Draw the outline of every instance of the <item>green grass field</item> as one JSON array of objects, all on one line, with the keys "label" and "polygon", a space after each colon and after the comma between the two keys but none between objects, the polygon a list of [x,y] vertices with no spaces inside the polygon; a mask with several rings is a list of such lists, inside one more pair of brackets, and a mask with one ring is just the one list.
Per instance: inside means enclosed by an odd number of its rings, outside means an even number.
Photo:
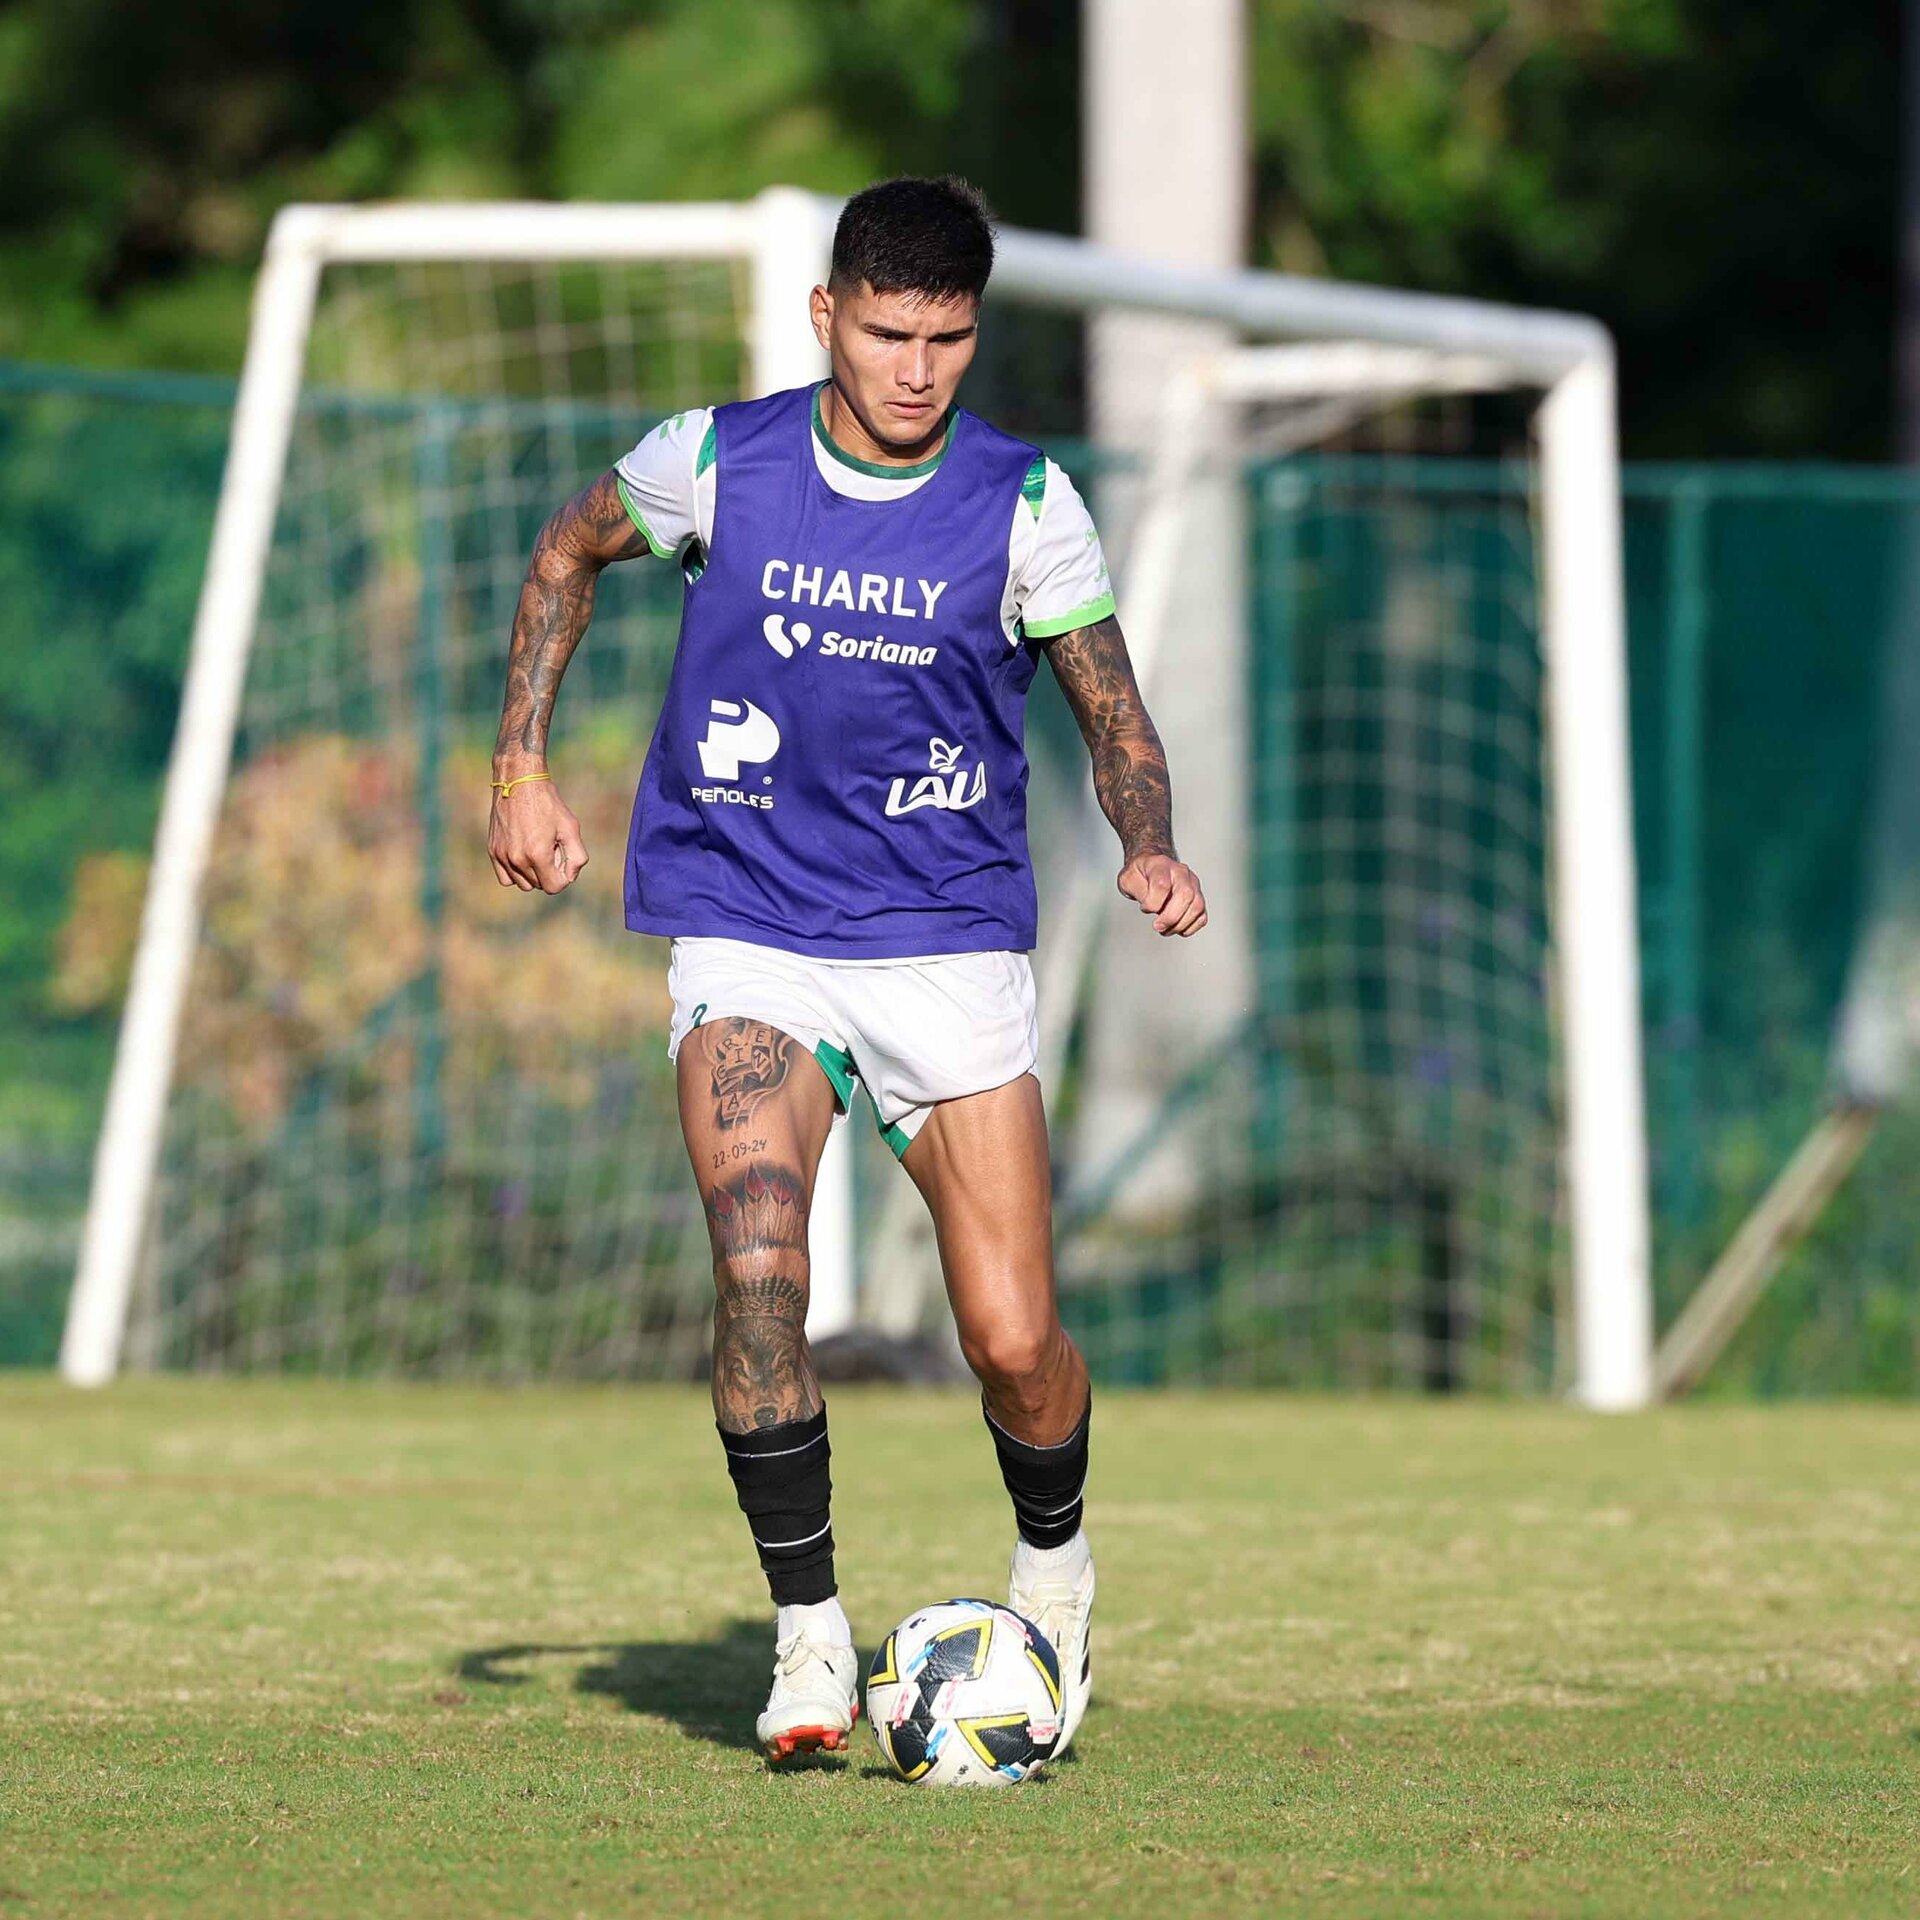
[{"label": "green grass field", "polygon": [[[1867,1914],[1920,1908],[1920,1457],[1912,1413],[1870,1408],[1704,1409],[1613,1421],[1542,1407],[1105,1395],[1097,1408],[1091,1528],[1101,1572],[1096,1701],[1072,1760],[1012,1792],[939,1794],[896,1785],[862,1729],[851,1760],[770,1775],[749,1744],[770,1661],[770,1621],[701,1397],[690,1391],[481,1391],[333,1385],[138,1383],[91,1398],[18,1376],[0,1382],[0,1914],[403,1915],[1068,1913]],[[840,1390],[833,1399],[843,1595],[865,1648],[915,1603],[1003,1580],[1011,1526],[976,1409],[965,1398]]]}]

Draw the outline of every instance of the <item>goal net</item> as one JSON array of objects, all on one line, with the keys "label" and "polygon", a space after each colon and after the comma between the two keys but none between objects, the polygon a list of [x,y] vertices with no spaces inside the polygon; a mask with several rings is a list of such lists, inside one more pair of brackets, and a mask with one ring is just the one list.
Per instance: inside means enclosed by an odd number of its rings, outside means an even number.
[{"label": "goal net", "polygon": [[[1642,1394],[1645,1258],[1609,362],[1587,323],[1254,276],[1157,272],[1067,241],[1006,234],[971,404],[1049,443],[1094,497],[1155,711],[1167,709],[1182,807],[1215,861],[1214,1000],[1188,971],[1162,980],[1101,902],[1114,862],[1086,816],[1084,759],[1056,700],[1037,687],[1031,737],[1049,1095],[1058,1121],[1062,1290],[1069,1319],[1108,1376],[1543,1387],[1568,1380],[1598,1404]],[[665,949],[621,932],[618,853],[677,632],[680,579],[670,561],[610,569],[558,712],[554,764],[598,859],[564,897],[533,902],[497,888],[483,854],[487,770],[511,616],[533,535],[549,511],[671,411],[817,377],[804,297],[822,271],[832,208],[780,190],[747,207],[296,209],[277,229],[262,287],[62,1362],[82,1381],[120,1366],[682,1378],[699,1371],[710,1325],[710,1260],[665,1062]],[[816,1334],[865,1318],[903,1328],[935,1313],[898,1226],[905,1188],[857,1119],[831,1150],[815,1212]],[[1103,325],[1148,311],[1240,338],[1326,342],[1170,363],[1147,445],[1099,445]],[[1239,732],[1212,763],[1182,757],[1223,723]]]},{"label": "goal net", "polygon": [[[1138,1013],[1107,1001],[1107,967],[1088,969],[1089,1103],[1061,1210],[1065,1294],[1096,1367],[1139,1379],[1204,1376],[1270,1385],[1541,1388],[1567,1360],[1564,1096],[1555,1028],[1546,698],[1527,404],[1513,404],[1507,367],[1480,355],[1344,344],[1229,348],[1194,362],[1170,385],[1126,577],[1136,653],[1153,689],[1177,672],[1196,524],[1220,513],[1222,485],[1246,489],[1248,641],[1241,683],[1251,737],[1242,797],[1252,964],[1238,1015],[1202,1037],[1161,1099],[1115,1127],[1102,1091],[1136,1050]],[[1112,955],[1130,931],[1076,903],[1075,929],[1048,958],[1058,997],[1082,948]],[[1075,893],[1094,891],[1088,862]]]}]

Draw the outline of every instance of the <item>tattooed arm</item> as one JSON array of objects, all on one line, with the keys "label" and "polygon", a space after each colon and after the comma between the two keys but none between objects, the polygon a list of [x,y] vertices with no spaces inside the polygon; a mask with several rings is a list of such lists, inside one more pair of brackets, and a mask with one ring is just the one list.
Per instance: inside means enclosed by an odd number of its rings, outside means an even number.
[{"label": "tattooed arm", "polygon": [[[498,783],[545,771],[548,728],[562,675],[591,618],[598,575],[606,565],[647,551],[647,541],[624,509],[613,472],[607,472],[556,511],[538,535],[514,620],[503,714],[494,754],[493,777]],[[574,880],[588,859],[577,820],[549,781],[535,781],[494,798],[489,828],[489,854],[500,885],[557,894]]]},{"label": "tattooed arm", "polygon": [[1097,798],[1121,841],[1124,862],[1117,883],[1120,892],[1153,917],[1156,932],[1190,937],[1207,923],[1206,905],[1198,878],[1176,855],[1172,833],[1170,783],[1163,747],[1143,702],[1117,618],[1110,617],[1045,642],[1045,651],[1089,750]]}]

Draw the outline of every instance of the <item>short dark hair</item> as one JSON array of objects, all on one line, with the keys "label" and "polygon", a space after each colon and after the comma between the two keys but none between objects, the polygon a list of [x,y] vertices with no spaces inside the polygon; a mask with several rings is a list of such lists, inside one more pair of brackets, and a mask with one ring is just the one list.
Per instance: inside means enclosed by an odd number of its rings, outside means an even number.
[{"label": "short dark hair", "polygon": [[835,286],[853,288],[864,282],[877,292],[910,294],[936,300],[983,293],[992,269],[994,250],[991,212],[979,191],[957,175],[938,177],[901,176],[871,185],[847,201],[837,223],[832,250],[831,281]]}]

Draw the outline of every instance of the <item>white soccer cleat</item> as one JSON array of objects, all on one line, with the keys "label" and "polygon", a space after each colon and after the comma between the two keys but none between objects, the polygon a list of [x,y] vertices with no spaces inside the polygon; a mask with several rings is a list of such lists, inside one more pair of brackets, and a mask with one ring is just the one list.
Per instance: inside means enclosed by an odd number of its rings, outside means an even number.
[{"label": "white soccer cleat", "polygon": [[800,1752],[845,1750],[858,1713],[858,1658],[853,1646],[831,1645],[800,1632],[778,1641],[772,1689],[767,1707],[756,1722],[756,1737],[769,1758],[778,1762]]},{"label": "white soccer cleat", "polygon": [[1056,1651],[1061,1677],[1061,1732],[1049,1758],[1058,1758],[1067,1751],[1089,1703],[1091,1692],[1090,1626],[1095,1592],[1095,1574],[1091,1556],[1086,1557],[1076,1572],[1036,1570],[1023,1577],[1021,1552],[1016,1548],[1009,1581],[1009,1606],[1036,1626]]}]

